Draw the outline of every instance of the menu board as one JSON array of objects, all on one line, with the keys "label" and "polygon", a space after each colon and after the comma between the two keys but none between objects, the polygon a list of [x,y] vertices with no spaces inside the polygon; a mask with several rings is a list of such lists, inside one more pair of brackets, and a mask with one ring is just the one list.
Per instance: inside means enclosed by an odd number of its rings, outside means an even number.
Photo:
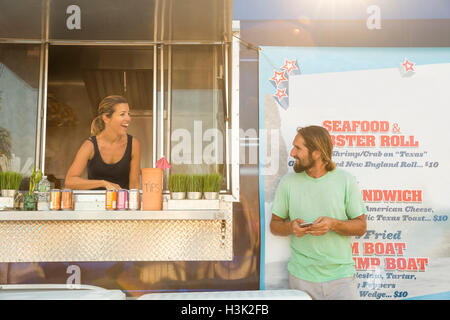
[{"label": "menu board", "polygon": [[[367,232],[362,237],[352,237],[352,249],[360,299],[402,299],[437,296],[450,293],[446,274],[450,273],[450,232],[448,218],[450,214],[450,164],[447,160],[450,156],[450,149],[446,143],[450,136],[447,123],[450,114],[447,88],[450,81],[450,48],[312,48],[262,47],[260,58],[260,121],[261,193],[261,218],[264,222],[263,281],[266,288],[286,287],[287,272],[286,265],[289,258],[289,239],[271,235],[269,230],[270,208],[276,186],[283,175],[293,171],[294,160],[288,156],[298,127],[320,125],[328,130],[333,140],[333,162],[356,177],[367,209]],[[272,145],[277,141],[278,151]]]}]

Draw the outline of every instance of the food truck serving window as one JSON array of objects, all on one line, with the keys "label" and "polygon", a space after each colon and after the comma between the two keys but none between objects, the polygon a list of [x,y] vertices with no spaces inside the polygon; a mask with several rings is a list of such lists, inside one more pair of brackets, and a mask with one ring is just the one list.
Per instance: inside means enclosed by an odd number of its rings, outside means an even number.
[{"label": "food truck serving window", "polygon": [[228,81],[225,59],[230,56],[226,51],[228,46],[221,44],[175,45],[142,47],[112,46],[49,46],[45,160],[45,172],[53,178],[56,186],[62,187],[65,175],[72,162],[79,147],[89,136],[91,122],[96,115],[98,104],[106,96],[116,94],[124,96],[129,103],[132,120],[128,132],[140,141],[142,150],[141,167],[152,167],[156,159],[165,156],[172,166],[170,173],[183,173],[196,174],[219,173],[225,178],[222,187],[224,193],[230,185],[227,162],[230,158],[230,146],[226,136],[230,133],[227,81]]}]

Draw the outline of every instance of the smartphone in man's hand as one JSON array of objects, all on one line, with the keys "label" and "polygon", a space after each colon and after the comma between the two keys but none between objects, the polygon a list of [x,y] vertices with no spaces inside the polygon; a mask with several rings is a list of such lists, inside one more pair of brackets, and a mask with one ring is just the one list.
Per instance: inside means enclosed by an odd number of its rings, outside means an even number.
[{"label": "smartphone in man's hand", "polygon": [[300,224],[300,227],[304,228],[302,227],[308,227],[312,225],[314,223],[301,223],[303,224]]}]

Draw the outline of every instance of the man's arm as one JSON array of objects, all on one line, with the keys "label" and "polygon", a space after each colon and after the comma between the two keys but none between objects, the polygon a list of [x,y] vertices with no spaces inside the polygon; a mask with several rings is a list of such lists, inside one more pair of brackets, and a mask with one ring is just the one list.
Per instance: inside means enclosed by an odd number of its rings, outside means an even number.
[{"label": "man's arm", "polygon": [[366,218],[365,214],[363,214],[351,220],[339,220],[328,217],[319,217],[310,228],[306,233],[317,236],[320,236],[325,234],[331,230],[339,234],[347,236],[363,236],[366,232]]},{"label": "man's arm", "polygon": [[300,219],[296,219],[292,221],[288,219],[283,219],[272,213],[272,218],[270,224],[270,230],[272,234],[279,236],[288,236],[294,233],[298,237],[304,236],[311,227],[302,227],[298,226],[306,221]]}]

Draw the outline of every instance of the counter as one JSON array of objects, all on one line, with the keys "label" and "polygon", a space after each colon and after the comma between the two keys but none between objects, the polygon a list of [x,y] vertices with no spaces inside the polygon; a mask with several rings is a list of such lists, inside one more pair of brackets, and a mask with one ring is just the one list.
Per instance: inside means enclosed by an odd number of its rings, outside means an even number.
[{"label": "counter", "polygon": [[221,200],[219,208],[214,210],[191,210],[133,211],[115,211],[95,210],[73,211],[0,211],[0,262],[70,262],[97,261],[213,261],[232,260],[232,203]]}]

